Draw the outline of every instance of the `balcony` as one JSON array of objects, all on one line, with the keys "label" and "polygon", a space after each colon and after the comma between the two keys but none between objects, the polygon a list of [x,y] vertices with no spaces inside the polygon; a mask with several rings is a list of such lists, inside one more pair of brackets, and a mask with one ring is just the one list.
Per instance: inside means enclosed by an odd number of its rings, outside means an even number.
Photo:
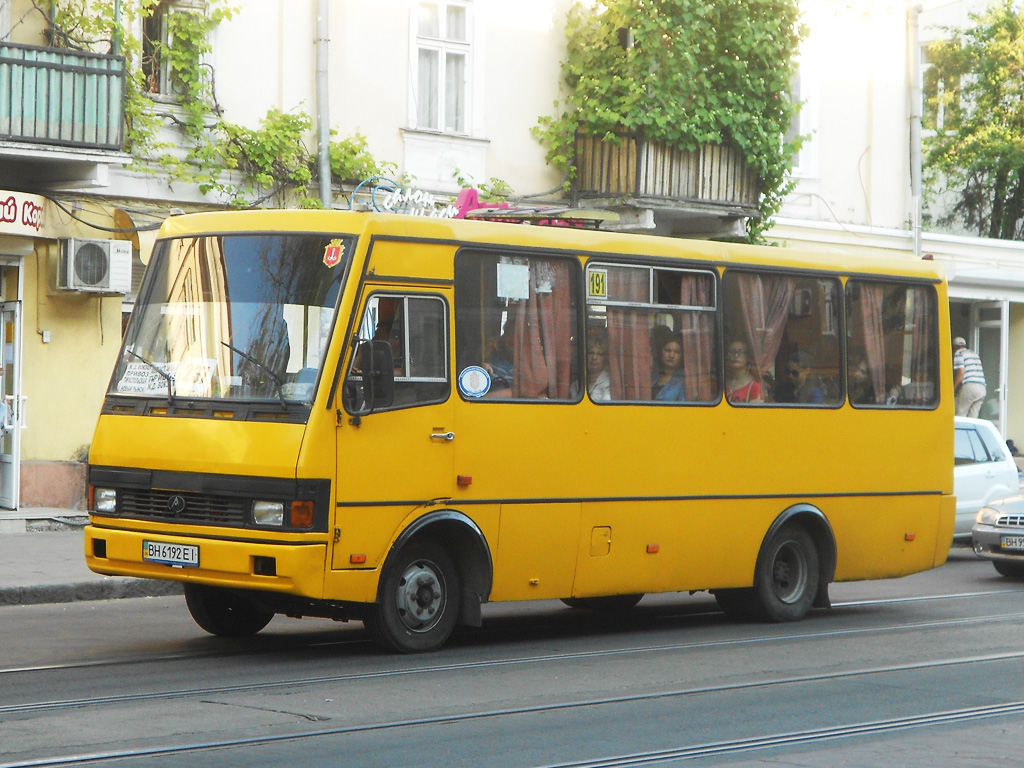
[{"label": "balcony", "polygon": [[707,145],[693,151],[686,151],[660,141],[651,141],[633,133],[618,133],[615,142],[591,135],[576,134],[576,176],[573,193],[575,205],[615,209],[626,223],[626,228],[656,230],[661,234],[687,234],[693,236],[726,236],[734,233],[746,218],[759,216],[760,183],[757,174],[747,167],[740,152],[725,145]]},{"label": "balcony", "polygon": [[128,156],[123,154],[124,135],[125,63],[123,57],[11,43],[0,43],[0,170],[7,178],[6,185],[17,184],[19,176],[28,184],[103,185],[109,164],[123,164]]}]

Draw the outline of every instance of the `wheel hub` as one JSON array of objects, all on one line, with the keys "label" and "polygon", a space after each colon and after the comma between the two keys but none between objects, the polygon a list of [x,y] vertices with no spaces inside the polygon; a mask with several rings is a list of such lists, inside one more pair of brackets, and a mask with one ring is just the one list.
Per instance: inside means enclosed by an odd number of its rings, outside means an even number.
[{"label": "wheel hub", "polygon": [[396,598],[399,615],[404,625],[412,631],[421,632],[428,631],[439,618],[444,602],[444,588],[435,570],[429,562],[418,562],[410,565],[399,581]]},{"label": "wheel hub", "polygon": [[804,593],[808,577],[808,568],[802,552],[798,548],[785,543],[776,554],[772,570],[772,584],[774,592],[780,601],[791,604],[800,600]]}]

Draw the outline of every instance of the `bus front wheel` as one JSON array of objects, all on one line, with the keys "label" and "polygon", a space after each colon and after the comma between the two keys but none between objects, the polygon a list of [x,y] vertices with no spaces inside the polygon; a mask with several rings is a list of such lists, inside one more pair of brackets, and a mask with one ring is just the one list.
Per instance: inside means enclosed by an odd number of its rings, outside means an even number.
[{"label": "bus front wheel", "polygon": [[371,607],[364,620],[366,627],[377,642],[387,648],[403,653],[413,653],[433,651],[442,646],[450,636],[458,620],[460,587],[458,571],[444,549],[430,541],[422,541],[403,548],[386,566],[382,580],[378,603]]},{"label": "bus front wheel", "polygon": [[788,524],[780,528],[764,545],[757,561],[754,581],[752,607],[757,617],[771,622],[787,622],[802,619],[812,607],[819,584],[819,556],[813,540],[804,528],[798,525]]},{"label": "bus front wheel", "polygon": [[191,583],[186,583],[184,589],[187,608],[197,625],[210,634],[226,637],[241,637],[256,634],[270,622],[275,614],[256,606],[246,595],[234,590]]}]

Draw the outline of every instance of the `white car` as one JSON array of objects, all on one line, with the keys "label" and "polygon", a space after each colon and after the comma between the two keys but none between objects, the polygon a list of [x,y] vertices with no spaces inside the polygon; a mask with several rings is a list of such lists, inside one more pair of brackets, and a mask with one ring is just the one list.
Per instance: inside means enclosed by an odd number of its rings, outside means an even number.
[{"label": "white car", "polygon": [[983,507],[1012,493],[1017,493],[1020,485],[1018,469],[999,433],[990,421],[956,416],[955,420],[954,465],[954,490],[956,498],[956,519],[954,539],[969,539],[977,513]]}]

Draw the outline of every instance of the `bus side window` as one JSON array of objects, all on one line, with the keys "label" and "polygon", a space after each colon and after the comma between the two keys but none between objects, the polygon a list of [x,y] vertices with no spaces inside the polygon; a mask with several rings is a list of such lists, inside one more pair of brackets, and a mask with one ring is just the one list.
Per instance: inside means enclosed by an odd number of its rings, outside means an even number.
[{"label": "bus side window", "polygon": [[716,321],[717,301],[717,284],[714,273],[706,270],[632,265],[603,264],[595,261],[587,266],[587,333],[598,332],[606,340],[606,356],[593,360],[606,366],[606,371],[587,371],[592,390],[597,385],[597,397],[591,391],[591,400],[650,401],[665,405],[688,403],[714,402],[720,396],[716,371],[717,345]]},{"label": "bus side window", "polygon": [[847,309],[847,331],[849,343],[848,368],[850,402],[857,407],[932,407],[938,402],[938,319],[936,294],[932,286],[910,285],[884,281],[850,279],[846,285]]},{"label": "bus side window", "polygon": [[455,267],[456,337],[456,360],[460,394],[467,399],[574,400],[580,397],[579,378],[581,374],[578,311],[579,267],[571,259],[475,252],[466,250],[457,254]]},{"label": "bus side window", "polygon": [[[838,406],[842,401],[842,373],[840,369],[841,314],[840,305],[842,294],[840,282],[836,279],[774,273],[759,273],[733,269],[724,275],[726,333],[727,347],[745,349],[750,376],[760,384],[762,402],[812,407]],[[748,398],[730,397],[729,402],[736,405],[756,402]],[[728,375],[730,361],[725,360]]]},{"label": "bus side window", "polygon": [[361,369],[362,363],[358,345],[366,341],[386,341],[390,346],[393,360],[394,394],[390,407],[398,408],[446,400],[450,390],[447,359],[447,303],[438,296],[374,294],[368,300],[365,307],[350,370],[345,382],[345,407],[351,411],[364,410],[366,397]]}]

